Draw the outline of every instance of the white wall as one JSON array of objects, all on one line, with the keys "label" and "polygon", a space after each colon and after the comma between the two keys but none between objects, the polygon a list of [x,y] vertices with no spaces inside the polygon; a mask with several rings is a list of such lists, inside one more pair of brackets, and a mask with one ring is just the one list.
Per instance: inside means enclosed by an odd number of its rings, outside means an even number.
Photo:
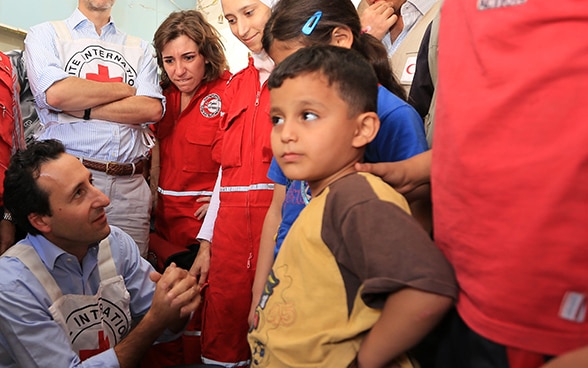
[{"label": "white wall", "polygon": [[[219,0],[117,0],[112,12],[113,20],[126,32],[151,42],[155,31],[161,22],[173,11],[198,8],[206,15],[208,20],[217,28],[223,37],[231,70],[235,72],[247,64],[247,51],[234,37],[230,32],[223,18],[221,24],[218,17],[221,13]],[[70,15],[78,4],[78,0],[0,0],[0,24],[5,25],[12,30],[16,29],[17,33],[0,28],[0,51],[5,51],[15,48],[23,34],[32,26],[39,23],[51,20],[65,19]]]},{"label": "white wall", "polygon": [[200,0],[198,4],[198,8],[206,17],[209,22],[218,30],[222,37],[222,40],[226,50],[226,54],[230,68],[233,73],[243,68],[247,65],[248,60],[247,56],[249,52],[248,50],[231,32],[227,22],[222,15],[222,11],[219,0]]},{"label": "white wall", "polygon": [[[148,41],[152,40],[154,32],[162,21],[173,11],[197,8],[205,14],[209,22],[218,29],[223,37],[223,42],[226,48],[231,71],[235,72],[246,66],[248,50],[232,35],[222,15],[220,0],[117,0],[112,13],[116,24],[128,33],[142,38]],[[19,39],[31,26],[42,22],[67,18],[77,5],[78,0],[0,0],[0,24],[6,25],[12,29],[16,29],[18,33],[8,32],[0,27],[0,51],[4,51],[14,48],[14,44],[19,44]],[[361,0],[351,0],[357,5]]]},{"label": "white wall", "polygon": [[[151,40],[157,27],[167,16],[171,11],[196,8],[198,0],[117,0],[112,13],[114,19],[120,27],[127,32],[147,40]],[[0,23],[27,31],[31,26],[45,21],[63,19],[69,16],[78,4],[78,0],[0,0]]]}]

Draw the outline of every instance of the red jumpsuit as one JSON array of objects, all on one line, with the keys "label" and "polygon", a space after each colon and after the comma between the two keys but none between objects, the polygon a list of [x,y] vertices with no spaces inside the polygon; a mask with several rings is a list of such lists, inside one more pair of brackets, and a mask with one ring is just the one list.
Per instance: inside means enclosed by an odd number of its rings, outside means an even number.
[{"label": "red jumpsuit", "polygon": [[[197,209],[207,202],[196,202],[197,198],[211,195],[218,174],[219,164],[212,160],[212,144],[218,130],[221,117],[222,98],[226,84],[231,75],[227,70],[221,78],[201,86],[185,109],[180,113],[180,92],[173,84],[163,92],[167,100],[165,116],[154,128],[160,147],[160,171],[157,206],[155,212],[155,231],[150,234],[149,252],[156,257],[158,267],[162,269],[167,258],[172,255],[186,250],[188,245],[197,243],[196,238],[202,224],[194,215]],[[200,343],[199,334],[201,322],[201,314],[196,313],[181,340],[157,345],[149,354],[143,367],[165,366],[196,363],[200,362]]]},{"label": "red jumpsuit", "polygon": [[24,148],[24,136],[22,124],[20,124],[20,112],[18,92],[18,87],[16,77],[16,72],[12,67],[9,57],[0,52],[0,206],[3,205],[2,195],[5,172],[8,166],[13,151],[19,148]]},{"label": "red jumpsuit", "polygon": [[155,133],[160,145],[160,171],[157,206],[155,210],[155,231],[150,238],[150,251],[155,253],[160,267],[170,255],[186,250],[187,245],[194,244],[203,221],[197,219],[194,214],[205,202],[195,202],[198,198],[211,195],[218,174],[219,164],[213,161],[211,147],[221,120],[220,108],[225,101],[221,102],[225,87],[230,75],[228,71],[221,78],[201,86],[185,109],[180,114],[180,92],[173,84],[163,92],[167,100],[165,117],[155,126]]},{"label": "red jumpsuit", "polygon": [[220,205],[214,228],[211,250],[209,285],[204,306],[202,342],[202,354],[204,358],[218,362],[245,364],[250,357],[250,352],[246,337],[248,329],[247,319],[251,301],[251,289],[254,277],[262,225],[273,194],[273,183],[266,177],[272,157],[270,138],[272,126],[269,116],[269,92],[265,84],[260,87],[259,74],[251,59],[248,67],[235,74],[228,84],[223,102],[224,119],[212,152],[215,159],[221,159],[222,177],[220,193]]}]

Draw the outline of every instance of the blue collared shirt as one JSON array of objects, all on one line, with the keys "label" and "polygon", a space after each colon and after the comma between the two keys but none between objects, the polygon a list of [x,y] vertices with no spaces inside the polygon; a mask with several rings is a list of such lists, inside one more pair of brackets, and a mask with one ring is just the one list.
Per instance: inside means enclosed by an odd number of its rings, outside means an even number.
[{"label": "blue collared shirt", "polygon": [[[51,299],[37,279],[19,259],[8,257],[0,257],[0,367],[119,367],[118,359],[112,348],[81,362],[77,354],[72,350],[67,334],[59,324],[54,321],[49,311],[49,307],[52,303]],[[98,268],[98,246],[92,246],[80,264],[75,256],[64,251],[41,236],[28,235],[22,242],[32,245],[64,294],[95,295],[101,283]],[[149,263],[140,256],[137,246],[129,236],[117,227],[112,226],[109,238],[113,258],[118,274],[123,276],[126,287],[131,296],[130,307],[133,320],[140,319],[150,307],[156,285],[149,278],[149,273],[154,270]]]},{"label": "blue collared shirt", "polygon": [[[49,21],[32,27],[25,40],[27,72],[31,89],[34,95],[40,119],[45,131],[40,135],[40,139],[54,138],[62,141],[68,152],[74,155],[106,161],[127,162],[135,162],[148,152],[148,148],[140,142],[141,136],[138,129],[129,133],[129,129],[125,129],[123,124],[107,124],[82,120],[78,123],[56,125],[58,109],[47,104],[46,92],[54,83],[71,76],[63,70],[56,43],[57,35],[53,26]],[[116,44],[124,44],[128,36],[114,25],[112,20],[102,28],[100,36],[96,31],[94,25],[77,8],[72,15],[64,21],[74,39],[94,39]],[[165,99],[161,92],[157,72],[157,64],[153,47],[142,39],[140,44],[143,54],[137,74],[135,86],[137,95],[161,99],[163,111],[165,111]]]}]

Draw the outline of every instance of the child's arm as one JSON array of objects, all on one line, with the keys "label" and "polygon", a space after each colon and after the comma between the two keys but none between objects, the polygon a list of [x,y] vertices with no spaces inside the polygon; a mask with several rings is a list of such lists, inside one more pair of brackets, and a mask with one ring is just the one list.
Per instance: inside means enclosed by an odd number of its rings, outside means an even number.
[{"label": "child's arm", "polygon": [[253,323],[254,313],[261,296],[274,260],[275,236],[282,220],[281,211],[285,197],[286,187],[283,185],[275,183],[274,186],[272,201],[265,217],[262,229],[255,276],[252,291],[252,301],[248,321],[251,326]]},{"label": "child's arm", "polygon": [[366,337],[361,346],[358,355],[358,368],[386,367],[393,360],[419,342],[441,319],[453,303],[452,298],[411,288],[405,288],[388,296],[380,317]]},{"label": "child's arm", "polygon": [[217,179],[213,191],[208,209],[202,225],[196,238],[200,243],[199,251],[191,267],[189,272],[193,275],[197,277],[200,290],[204,288],[207,283],[210,264],[210,249],[214,230],[214,226],[217,216],[220,203],[220,188],[222,177],[222,168],[219,168]]},{"label": "child's arm", "polygon": [[540,368],[569,368],[584,367],[588,366],[588,347],[584,347],[567,353],[555,358],[546,364]]}]

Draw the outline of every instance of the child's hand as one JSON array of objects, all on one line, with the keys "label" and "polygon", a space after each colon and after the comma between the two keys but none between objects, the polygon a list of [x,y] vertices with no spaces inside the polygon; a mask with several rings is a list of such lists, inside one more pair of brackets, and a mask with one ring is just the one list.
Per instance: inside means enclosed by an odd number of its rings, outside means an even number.
[{"label": "child's hand", "polygon": [[202,220],[205,216],[209,207],[209,203],[211,199],[211,197],[200,197],[195,201],[198,202],[208,202],[203,205],[197,210],[195,211],[194,215],[198,220]]},{"label": "child's hand", "polygon": [[200,240],[200,247],[196,258],[189,272],[193,276],[198,280],[198,285],[200,292],[204,289],[207,284],[208,280],[208,276],[210,264],[210,249],[211,243],[205,240]]}]

